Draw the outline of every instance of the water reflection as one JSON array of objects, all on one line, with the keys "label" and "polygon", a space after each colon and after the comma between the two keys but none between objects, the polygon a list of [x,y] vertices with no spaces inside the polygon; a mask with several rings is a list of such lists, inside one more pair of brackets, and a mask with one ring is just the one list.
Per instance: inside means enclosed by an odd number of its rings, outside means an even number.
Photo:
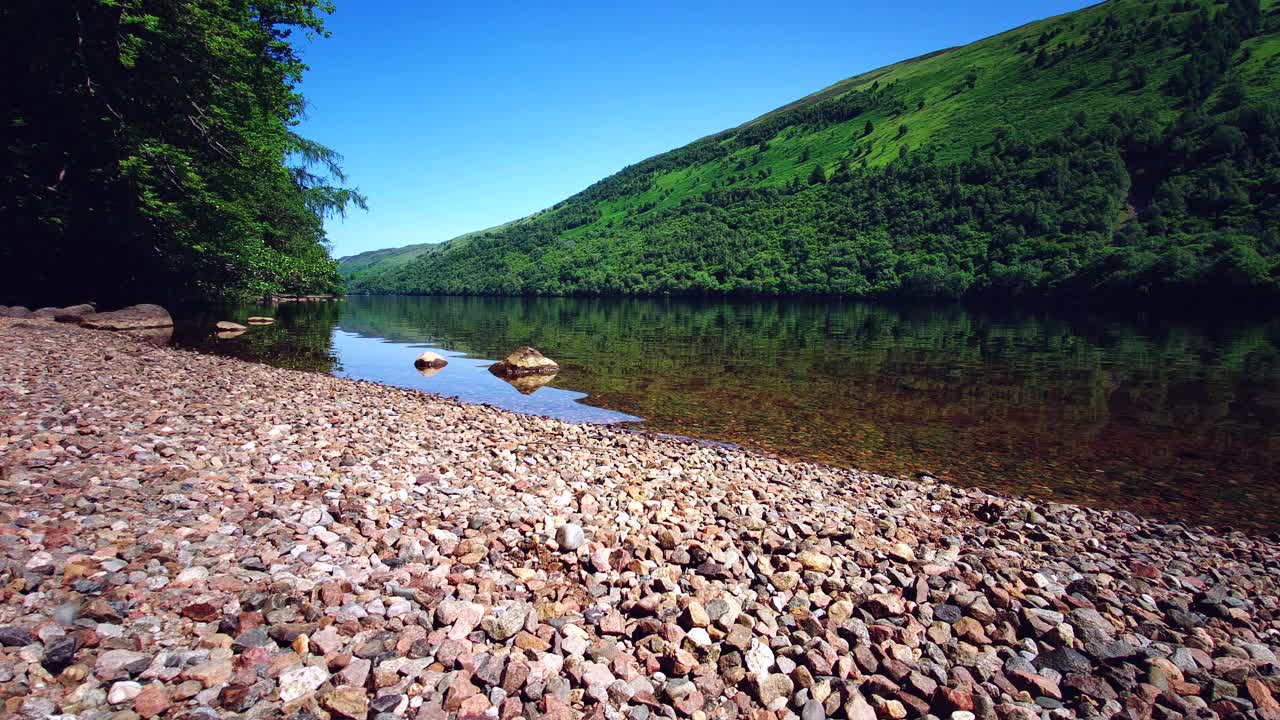
[{"label": "water reflection", "polygon": [[497,375],[523,395],[531,395],[539,389],[549,384],[555,377],[555,375],[547,374],[539,375],[511,376]]},{"label": "water reflection", "polygon": [[[176,324],[174,342],[178,345],[287,368],[325,372],[332,372],[338,367],[338,360],[332,348],[332,335],[341,314],[343,302],[324,302],[320,303],[293,303],[276,305],[223,305],[178,308],[174,313]],[[254,316],[272,317],[276,322],[265,325],[255,325],[245,330],[216,332],[215,324],[226,319],[246,326],[248,318]]]},{"label": "water reflection", "polygon": [[[929,472],[957,482],[1063,500],[1095,503],[1222,524],[1278,527],[1280,517],[1280,322],[1200,325],[1141,315],[1117,317],[967,309],[957,305],[895,307],[841,302],[697,302],[653,300],[462,298],[350,298],[346,302],[278,306],[276,325],[255,329],[233,341],[214,343],[181,332],[179,341],[262,361],[412,386],[519,410],[592,421],[619,417],[613,411],[643,417],[650,428],[773,449],[783,454],[896,474]],[[528,343],[560,363],[561,373],[530,396],[482,371],[490,361]],[[449,368],[426,379],[411,366],[418,352],[404,346],[432,348],[449,358]],[[211,318],[238,320],[262,308],[242,308],[239,315]]]},{"label": "water reflection", "polygon": [[[551,416],[582,422],[610,423],[638,421],[636,416],[583,403],[586,393],[559,387],[544,387],[536,381],[509,383],[485,370],[493,361],[433,343],[431,332],[402,327],[393,338],[368,332],[368,325],[346,323],[345,317],[352,312],[348,301],[261,305],[226,305],[179,309],[176,315],[179,328],[174,341],[180,346],[288,368],[317,371],[417,389],[525,413]],[[255,315],[274,319],[272,324],[256,324],[230,338],[214,329],[219,319],[244,323]],[[445,368],[416,368],[414,361],[424,349],[437,351],[449,362]]]}]

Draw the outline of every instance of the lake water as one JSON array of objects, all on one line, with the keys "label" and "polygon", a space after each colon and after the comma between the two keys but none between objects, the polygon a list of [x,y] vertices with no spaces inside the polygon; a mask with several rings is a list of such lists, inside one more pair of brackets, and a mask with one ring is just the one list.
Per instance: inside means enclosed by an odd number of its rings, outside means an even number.
[{"label": "lake water", "polygon": [[[931,474],[953,483],[1200,522],[1260,529],[1280,529],[1280,320],[1206,324],[1137,314],[1077,315],[967,308],[956,304],[899,306],[837,301],[703,301],[636,299],[352,297],[343,302],[225,307],[178,311],[177,345],[274,364],[388,383],[525,412],[588,422],[624,422],[636,427],[733,443],[885,474]],[[563,371],[543,387],[521,391],[487,372],[487,365],[526,343],[559,362]],[[242,321],[252,314],[275,315],[278,323],[219,340],[211,329],[217,319]],[[428,377],[411,364],[426,347],[449,357],[449,366]]]}]

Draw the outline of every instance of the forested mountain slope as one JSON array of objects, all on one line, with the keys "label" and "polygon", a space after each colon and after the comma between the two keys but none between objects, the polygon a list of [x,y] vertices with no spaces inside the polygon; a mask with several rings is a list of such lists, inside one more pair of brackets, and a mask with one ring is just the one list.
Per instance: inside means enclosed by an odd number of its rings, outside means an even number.
[{"label": "forested mountain slope", "polygon": [[[384,273],[390,269],[402,266],[421,256],[438,248],[440,244],[422,243],[393,248],[389,248],[367,251],[338,259],[338,271],[343,280],[350,284],[362,282],[366,274]],[[527,219],[523,219],[486,229],[465,234],[448,241],[456,245],[465,242],[468,238],[497,232]]]},{"label": "forested mountain slope", "polygon": [[369,268],[377,268],[381,270],[406,263],[430,250],[434,245],[425,243],[405,246],[397,248],[390,248],[368,251],[339,259],[340,265],[340,270],[344,277],[355,275]]},{"label": "forested mountain slope", "polygon": [[1222,295],[1272,297],[1280,287],[1280,11],[1276,0],[1115,0],[855,77],[730,130],[633,165],[534,217],[428,249],[407,262],[346,272],[350,292],[494,294],[725,293],[959,296],[984,295],[1158,296],[1213,291]]}]

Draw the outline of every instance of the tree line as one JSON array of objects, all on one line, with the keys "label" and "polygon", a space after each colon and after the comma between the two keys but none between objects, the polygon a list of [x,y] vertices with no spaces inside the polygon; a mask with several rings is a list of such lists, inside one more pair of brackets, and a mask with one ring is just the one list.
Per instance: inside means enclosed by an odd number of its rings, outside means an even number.
[{"label": "tree line", "polygon": [[341,291],[325,241],[323,219],[366,204],[364,196],[347,186],[337,153],[296,133],[306,105],[298,87],[305,69],[295,39],[325,36],[324,17],[335,9],[327,0],[199,0],[191,3],[154,0],[17,0],[0,8],[9,81],[3,97],[5,142],[0,173],[0,224],[10,238],[0,245],[1,295],[11,301],[36,304],[96,300],[102,303]]}]

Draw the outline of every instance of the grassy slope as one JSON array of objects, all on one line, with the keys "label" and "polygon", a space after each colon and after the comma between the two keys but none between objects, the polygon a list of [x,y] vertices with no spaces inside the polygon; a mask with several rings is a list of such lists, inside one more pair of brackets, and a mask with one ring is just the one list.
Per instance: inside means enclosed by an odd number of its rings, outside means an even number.
[{"label": "grassy slope", "polygon": [[[378,272],[402,266],[422,256],[433,252],[444,243],[422,243],[393,248],[375,250],[338,258],[340,276],[345,280],[359,277],[368,272]],[[470,238],[500,230],[537,217],[541,212],[531,216],[482,230],[470,232],[446,241],[454,246],[464,243]]]},{"label": "grassy slope", "polygon": [[[1152,71],[1145,89],[1130,90],[1126,79],[1110,82],[1111,67],[1072,57],[1049,69],[1038,69],[1016,48],[1026,40],[1034,45],[1042,32],[1061,31],[1046,47],[1083,40],[1094,23],[1113,13],[1121,22],[1150,13],[1150,3],[1133,0],[1115,0],[1065,15],[1043,20],[967,45],[899,63],[846,80],[753,121],[748,125],[790,108],[872,86],[898,82],[912,100],[925,100],[925,107],[890,116],[874,111],[816,132],[793,127],[775,137],[757,165],[748,166],[749,172],[773,171],[769,179],[729,182],[739,161],[750,162],[755,148],[744,149],[724,159],[657,176],[649,192],[603,204],[604,215],[594,226],[640,214],[634,211],[650,202],[658,209],[675,206],[685,199],[716,187],[783,186],[794,178],[805,179],[816,162],[831,172],[841,159],[864,153],[870,167],[882,166],[897,158],[902,144],[913,150],[936,147],[940,161],[961,159],[990,142],[998,125],[1015,125],[1037,139],[1061,132],[1078,111],[1103,118],[1115,111],[1153,109],[1168,121],[1178,112],[1159,89],[1180,66],[1173,46],[1134,58]],[[1255,53],[1246,74],[1254,83],[1280,92],[1280,76],[1272,62],[1268,76],[1266,62]],[[1068,93],[1062,92],[1073,77],[1083,74],[1090,78],[1090,86]],[[1249,42],[1273,52],[1280,41],[1274,35]],[[979,76],[974,89],[960,89],[971,69]],[[876,128],[870,136],[862,136],[868,119]],[[898,138],[898,127],[904,123],[909,129],[906,136]],[[808,148],[810,161],[800,160]]]},{"label": "grassy slope", "polygon": [[348,277],[371,267],[379,266],[384,268],[401,265],[429,251],[435,245],[424,243],[392,248],[369,251],[350,256],[339,258],[339,272],[344,277]]},{"label": "grassy slope", "polygon": [[[1237,67],[1233,72],[1234,77],[1242,81],[1252,92],[1280,94],[1280,33],[1272,33],[1248,40],[1242,45],[1241,52],[1249,51],[1249,59]],[[1261,0],[1261,6],[1264,14],[1273,28],[1280,24],[1280,0]]]},{"label": "grassy slope", "polygon": [[[990,143],[998,126],[1011,126],[1037,140],[1059,134],[1079,112],[1101,119],[1119,110],[1152,110],[1163,120],[1172,120],[1180,111],[1161,89],[1185,60],[1176,44],[1152,49],[1148,44],[1128,61],[1149,69],[1149,80],[1143,89],[1132,89],[1126,72],[1114,80],[1111,63],[1098,61],[1091,53],[1070,53],[1061,61],[1040,69],[1032,63],[1042,34],[1053,35],[1043,47],[1050,52],[1068,43],[1080,44],[1110,15],[1124,28],[1147,20],[1155,3],[1163,16],[1177,18],[1168,0],[1112,0],[1074,12],[1042,20],[966,45],[907,60],[844,80],[740,126],[691,144],[719,142],[728,146],[737,132],[793,109],[857,91],[896,84],[896,94],[909,100],[904,112],[893,114],[879,108],[838,124],[822,127],[790,125],[773,137],[762,154],[752,145],[721,158],[652,175],[644,190],[596,202],[597,220],[564,233],[564,240],[646,217],[713,189],[785,186],[794,179],[805,180],[817,163],[830,174],[842,160],[875,168],[893,161],[904,144],[909,150],[932,149],[940,161],[961,159]],[[1280,36],[1273,32],[1244,43],[1253,55],[1230,72],[1256,93],[1280,93]],[[1262,0],[1262,9],[1271,18],[1280,12],[1280,0]],[[577,195],[545,212],[554,214],[583,200]],[[1088,77],[1088,86],[1073,89],[1069,86],[1080,77]],[[978,76],[974,88],[965,84],[970,71]],[[387,261],[398,265],[405,257],[391,254]],[[868,120],[875,126],[870,136],[863,133]],[[1018,49],[1026,42],[1033,48],[1029,54]],[[899,134],[900,124],[909,128],[905,136]]]}]

